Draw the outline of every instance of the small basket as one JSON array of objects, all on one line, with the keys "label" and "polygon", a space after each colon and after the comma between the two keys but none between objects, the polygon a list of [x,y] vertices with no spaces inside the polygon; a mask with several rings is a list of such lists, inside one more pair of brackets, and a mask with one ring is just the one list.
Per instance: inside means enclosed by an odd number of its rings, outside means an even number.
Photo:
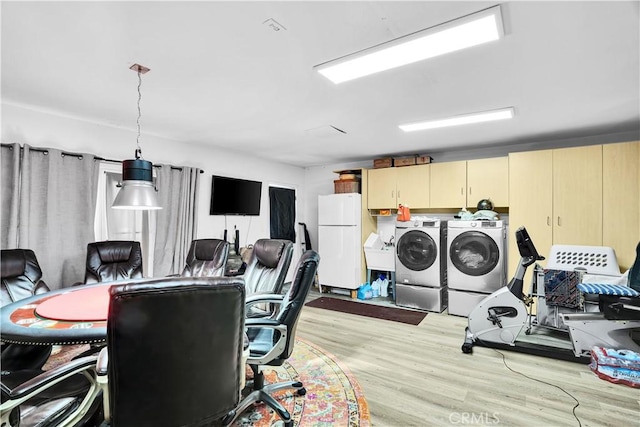
[{"label": "small basket", "polygon": [[340,179],[338,180],[334,180],[334,191],[336,194],[343,193],[360,193],[360,181],[356,179],[346,180],[348,179]]}]

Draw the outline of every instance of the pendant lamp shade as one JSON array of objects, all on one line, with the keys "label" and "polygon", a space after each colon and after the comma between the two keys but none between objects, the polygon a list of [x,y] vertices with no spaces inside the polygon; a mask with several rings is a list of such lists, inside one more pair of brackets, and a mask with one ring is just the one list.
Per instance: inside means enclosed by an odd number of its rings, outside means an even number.
[{"label": "pendant lamp shade", "polygon": [[136,71],[138,76],[138,113],[137,126],[138,130],[136,139],[137,145],[134,160],[125,160],[122,164],[122,182],[121,187],[112,205],[113,209],[146,210],[157,210],[162,208],[159,204],[157,196],[157,191],[153,182],[153,166],[151,162],[141,158],[141,149],[139,144],[140,132],[140,121],[141,115],[140,108],[141,94],[140,90],[141,82],[141,75],[151,70],[138,64],[134,64],[130,69]]},{"label": "pendant lamp shade", "polygon": [[122,186],[113,203],[112,208],[117,209],[144,210],[155,210],[162,209],[158,202],[156,189],[153,183],[152,170],[152,162],[140,159],[123,161],[123,179]]}]

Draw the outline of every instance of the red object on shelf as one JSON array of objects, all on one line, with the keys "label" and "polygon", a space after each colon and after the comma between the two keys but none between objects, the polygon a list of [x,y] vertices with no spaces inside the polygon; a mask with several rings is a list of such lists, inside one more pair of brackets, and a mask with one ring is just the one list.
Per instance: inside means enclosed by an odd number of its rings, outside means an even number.
[{"label": "red object on shelf", "polygon": [[399,205],[398,212],[398,221],[409,221],[411,220],[411,216],[409,207],[401,205]]}]

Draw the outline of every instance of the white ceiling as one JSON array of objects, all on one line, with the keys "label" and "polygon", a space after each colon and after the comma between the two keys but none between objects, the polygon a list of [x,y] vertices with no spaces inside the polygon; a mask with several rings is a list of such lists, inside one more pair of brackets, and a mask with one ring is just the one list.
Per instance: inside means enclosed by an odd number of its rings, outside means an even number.
[{"label": "white ceiling", "polygon": [[[309,166],[370,159],[391,154],[422,154],[637,130],[640,125],[639,2],[502,2],[506,35],[502,40],[341,84],[336,86],[313,70],[313,66],[500,3],[491,2],[381,1],[320,2],[2,2],[2,101],[26,105],[133,129],[137,116],[137,75],[127,67],[137,62],[152,69],[142,79],[142,132],[181,141],[237,150],[299,166]],[[515,106],[515,119],[404,134],[397,124],[493,109]],[[271,18],[285,28],[275,32],[268,23]],[[347,133],[332,131],[330,125]]]}]

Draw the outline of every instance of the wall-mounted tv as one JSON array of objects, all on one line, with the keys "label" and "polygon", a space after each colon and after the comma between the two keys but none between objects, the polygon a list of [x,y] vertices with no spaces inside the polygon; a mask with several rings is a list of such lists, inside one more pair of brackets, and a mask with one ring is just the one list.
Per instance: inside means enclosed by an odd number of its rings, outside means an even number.
[{"label": "wall-mounted tv", "polygon": [[213,175],[212,178],[212,187],[211,196],[210,215],[260,215],[260,210],[262,183],[257,181],[253,181]]}]

